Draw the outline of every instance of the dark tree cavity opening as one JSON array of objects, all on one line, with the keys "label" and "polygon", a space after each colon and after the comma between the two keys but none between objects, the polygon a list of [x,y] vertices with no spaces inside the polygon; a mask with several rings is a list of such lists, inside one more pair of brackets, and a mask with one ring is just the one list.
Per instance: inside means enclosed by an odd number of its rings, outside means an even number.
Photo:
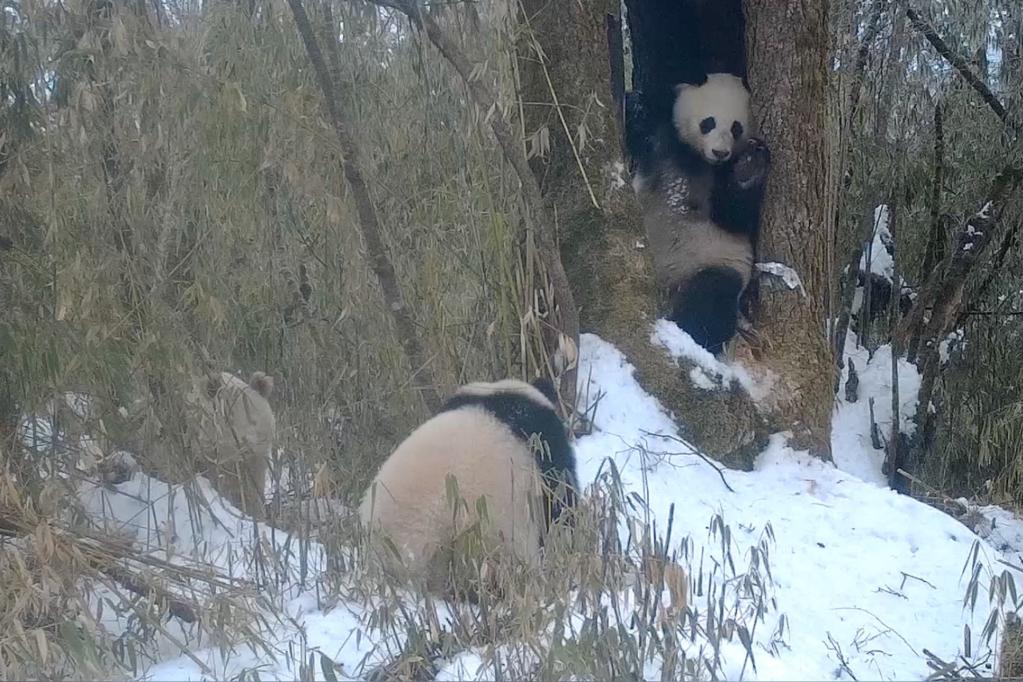
[{"label": "dark tree cavity opening", "polygon": [[703,81],[707,73],[723,72],[747,78],[745,22],[740,0],[682,0],[625,0],[632,47],[632,91],[642,93],[651,116],[670,116],[674,85],[681,83],[698,83]]}]

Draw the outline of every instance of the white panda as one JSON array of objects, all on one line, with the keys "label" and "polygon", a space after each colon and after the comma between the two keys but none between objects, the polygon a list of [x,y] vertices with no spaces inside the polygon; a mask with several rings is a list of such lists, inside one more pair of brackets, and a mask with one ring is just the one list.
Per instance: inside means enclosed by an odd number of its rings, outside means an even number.
[{"label": "white panda", "polygon": [[[550,380],[540,379],[531,384],[516,380],[468,384],[458,389],[436,415],[418,427],[401,443],[384,463],[365,492],[360,507],[360,518],[372,537],[381,533],[401,552],[406,571],[425,579],[430,589],[447,589],[448,576],[440,575],[433,558],[452,546],[459,534],[478,520],[477,499],[486,498],[486,520],[481,527],[486,548],[530,564],[538,559],[549,526],[576,502],[577,481],[574,455],[564,427],[555,410],[556,394]],[[459,497],[466,502],[456,517],[449,495],[449,476],[456,478]],[[545,444],[542,452],[534,448],[534,433]]]},{"label": "white panda", "polygon": [[670,115],[646,104],[641,93],[629,93],[626,98],[626,140],[634,171],[633,186],[639,200],[658,283],[670,292],[670,318],[708,351],[717,354],[734,335],[737,327],[740,298],[751,280],[765,183],[770,163],[770,154],[764,142],[753,136],[749,92],[742,78],[728,73],[710,73],[702,83],[676,85]]},{"label": "white panda", "polygon": [[266,477],[276,433],[276,418],[269,401],[274,387],[274,378],[257,370],[248,382],[229,372],[212,373],[203,378],[194,378],[191,392],[186,398],[195,410],[192,414],[197,421],[189,425],[193,429],[199,456],[199,471],[207,476],[219,493],[225,496],[240,510],[249,515],[258,515],[263,512]]},{"label": "white panda", "polygon": [[[228,372],[197,373],[189,377],[180,394],[176,390],[172,395],[184,399],[159,406],[159,416],[149,401],[140,400],[126,413],[129,419],[139,419],[138,431],[141,441],[132,443],[134,451],[153,453],[142,458],[141,469],[167,481],[179,481],[193,474],[205,475],[218,493],[247,515],[261,515],[264,510],[265,481],[276,433],[276,418],[269,401],[274,387],[274,378],[257,370],[248,381]],[[171,438],[170,428],[181,432],[183,443]],[[184,464],[167,469],[157,463]],[[165,424],[160,417],[172,420]]]}]

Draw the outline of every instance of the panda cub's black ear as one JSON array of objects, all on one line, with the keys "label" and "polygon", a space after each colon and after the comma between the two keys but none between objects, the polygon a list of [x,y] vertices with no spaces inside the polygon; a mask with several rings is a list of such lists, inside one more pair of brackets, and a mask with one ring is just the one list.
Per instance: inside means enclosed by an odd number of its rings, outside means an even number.
[{"label": "panda cub's black ear", "polygon": [[555,406],[558,404],[558,396],[553,382],[547,377],[540,377],[531,381],[531,385],[539,391]]}]

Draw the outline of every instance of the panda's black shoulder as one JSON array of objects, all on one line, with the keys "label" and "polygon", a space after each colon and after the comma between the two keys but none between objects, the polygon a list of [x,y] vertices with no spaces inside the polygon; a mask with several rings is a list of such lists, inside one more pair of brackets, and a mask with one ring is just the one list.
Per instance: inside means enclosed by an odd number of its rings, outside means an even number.
[{"label": "panda's black shoulder", "polygon": [[526,444],[535,433],[547,444],[550,454],[549,458],[543,453],[537,452],[535,456],[541,473],[568,472],[574,475],[575,468],[574,457],[564,426],[554,409],[522,395],[512,392],[498,392],[486,395],[454,395],[444,403],[440,411],[444,412],[467,408],[477,408],[485,410],[503,424],[518,438]]}]

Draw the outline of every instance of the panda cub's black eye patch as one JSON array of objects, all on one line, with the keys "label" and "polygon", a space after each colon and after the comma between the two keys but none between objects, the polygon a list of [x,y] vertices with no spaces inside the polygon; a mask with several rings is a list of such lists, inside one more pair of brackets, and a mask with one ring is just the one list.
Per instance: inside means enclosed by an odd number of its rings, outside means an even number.
[{"label": "panda cub's black eye patch", "polygon": [[737,121],[734,121],[731,127],[731,132],[734,138],[738,138],[742,136],[744,129],[741,123]]},{"label": "panda cub's black eye patch", "polygon": [[716,125],[716,120],[712,117],[707,117],[700,122],[699,126],[701,133],[705,135],[712,131]]}]

